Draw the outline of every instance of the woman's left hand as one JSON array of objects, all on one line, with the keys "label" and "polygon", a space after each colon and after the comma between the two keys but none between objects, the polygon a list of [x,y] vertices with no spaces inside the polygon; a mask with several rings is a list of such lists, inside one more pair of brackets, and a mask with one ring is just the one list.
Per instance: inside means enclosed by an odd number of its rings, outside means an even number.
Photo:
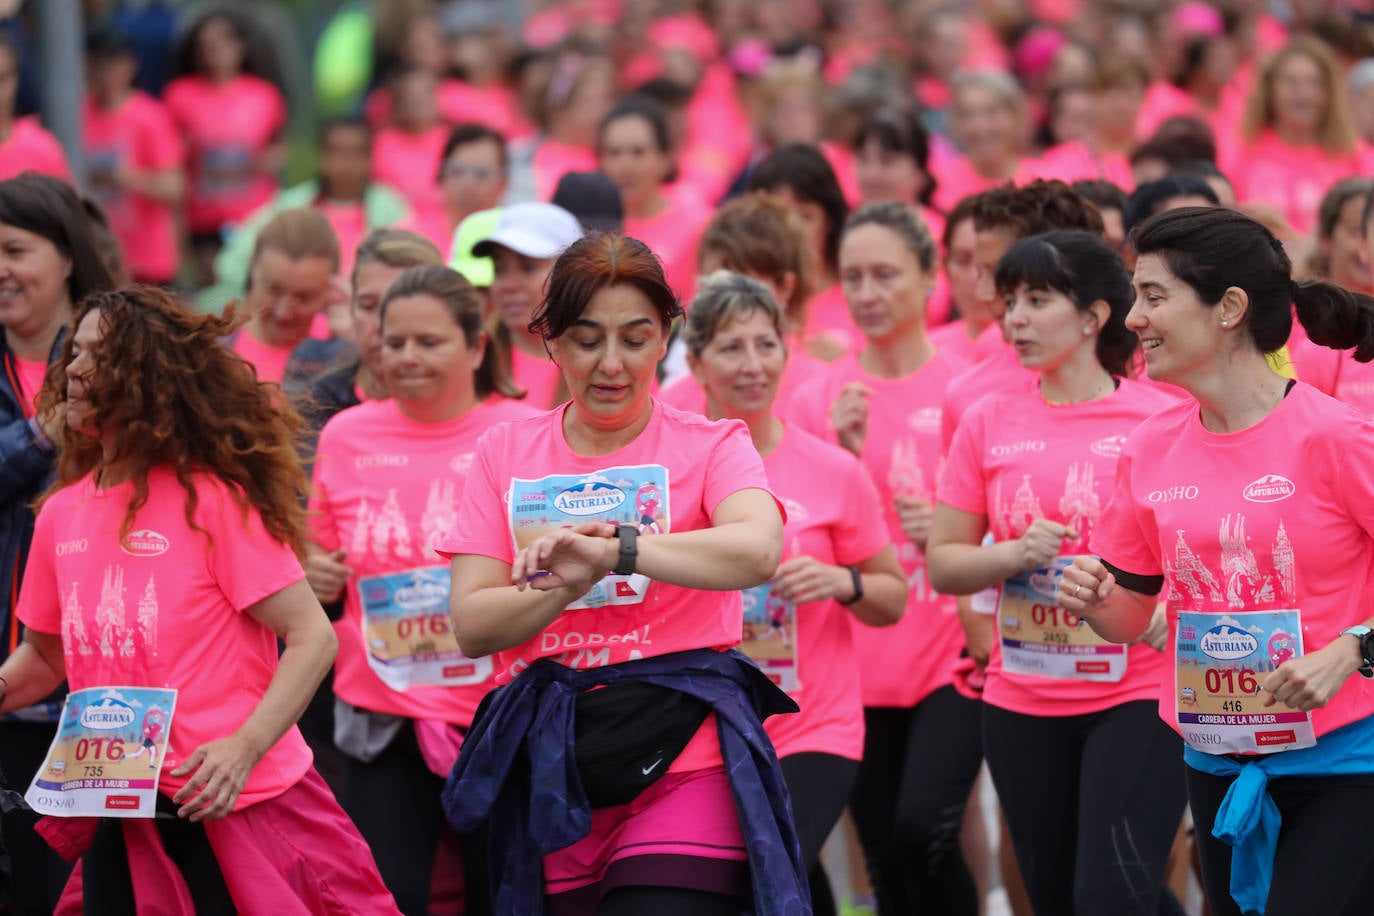
[{"label": "woman's left hand", "polygon": [[607,565],[608,552],[605,541],[616,535],[616,526],[601,522],[592,522],[558,530],[536,540],[518,553],[512,565],[512,581],[521,592],[527,587],[542,591],[566,587],[584,593],[611,571],[614,565]]},{"label": "woman's left hand", "polygon": [[1357,644],[1341,636],[1323,648],[1285,662],[1267,676],[1259,688],[1268,694],[1263,705],[1267,707],[1280,702],[1295,710],[1308,711],[1325,706],[1347,679],[1359,668],[1361,661]]},{"label": "woman's left hand", "polygon": [[810,602],[833,599],[847,599],[853,596],[853,579],[847,569],[823,563],[810,556],[799,556],[788,560],[780,565],[772,581],[773,592],[783,599],[795,605]]},{"label": "woman's left hand", "polygon": [[249,741],[236,734],[198,747],[171,775],[179,777],[193,774],[188,782],[173,796],[173,801],[181,806],[177,815],[193,822],[221,819],[233,812],[236,801],[254,767],[263,755]]}]

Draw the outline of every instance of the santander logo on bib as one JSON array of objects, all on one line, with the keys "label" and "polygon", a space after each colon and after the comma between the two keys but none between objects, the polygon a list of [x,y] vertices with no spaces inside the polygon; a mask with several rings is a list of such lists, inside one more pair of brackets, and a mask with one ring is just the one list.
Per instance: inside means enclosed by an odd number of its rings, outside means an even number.
[{"label": "santander logo on bib", "polygon": [[163,554],[171,547],[168,539],[160,533],[146,529],[131,532],[121,545],[121,549],[127,554],[136,557],[151,557]]},{"label": "santander logo on bib", "polygon": [[1293,495],[1296,491],[1296,487],[1292,481],[1282,476],[1273,474],[1267,474],[1248,485],[1243,491],[1242,496],[1249,501],[1259,503],[1267,503],[1280,501]]}]

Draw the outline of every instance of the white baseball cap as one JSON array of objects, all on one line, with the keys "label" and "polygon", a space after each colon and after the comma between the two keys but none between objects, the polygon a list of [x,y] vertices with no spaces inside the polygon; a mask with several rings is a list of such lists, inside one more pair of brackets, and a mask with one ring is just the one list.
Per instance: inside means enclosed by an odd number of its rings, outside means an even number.
[{"label": "white baseball cap", "polygon": [[576,217],[561,207],[549,203],[527,202],[504,207],[494,231],[472,247],[472,255],[479,257],[489,257],[492,253],[492,246],[500,245],[527,257],[541,259],[556,257],[584,234]]}]

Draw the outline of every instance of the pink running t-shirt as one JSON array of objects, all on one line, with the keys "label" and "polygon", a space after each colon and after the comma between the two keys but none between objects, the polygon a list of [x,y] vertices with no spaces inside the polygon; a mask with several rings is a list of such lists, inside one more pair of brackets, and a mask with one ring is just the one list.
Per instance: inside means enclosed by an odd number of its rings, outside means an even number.
[{"label": "pink running t-shirt", "polygon": [[1096,150],[1080,139],[1052,147],[1035,159],[1027,161],[1018,175],[1018,183],[1023,183],[1033,179],[1060,180],[1070,184],[1079,180],[1108,180],[1129,194],[1135,187],[1132,170],[1128,158],[1120,154]]},{"label": "pink running t-shirt", "polygon": [[[171,774],[197,747],[229,736],[244,723],[262,699],[278,667],[277,637],[243,610],[305,578],[293,550],[267,534],[257,510],[243,511],[226,484],[205,474],[195,475],[197,530],[186,521],[187,495],[170,467],[157,466],[148,474],[148,500],[138,511],[132,530],[122,544],[118,534],[135,487],[131,481],[100,491],[91,476],[56,492],[40,510],[17,612],[26,627],[61,635],[68,683],[72,689],[127,686],[177,689],[178,695],[158,790],[170,798],[191,778]],[[312,754],[294,725],[252,769],[234,810],[276,797],[296,783],[311,766]]]},{"label": "pink running t-shirt", "polygon": [[478,437],[496,423],[532,416],[534,409],[498,396],[480,403],[454,421],[424,425],[405,416],[393,400],[367,402],[337,414],[321,430],[309,507],[312,538],[325,551],[345,550],[344,562],[353,570],[344,593],[344,617],[336,627],[340,649],[335,664],[334,692],[348,704],[376,712],[467,726],[491,680],[455,686],[412,686],[400,692],[381,680],[369,665],[360,592],[364,580],[427,567],[447,573],[447,564],[434,548],[454,524]]},{"label": "pink running t-shirt", "polygon": [[42,127],[36,115],[16,119],[12,124],[9,137],[0,143],[0,181],[15,177],[26,171],[34,171],[71,182],[72,176],[65,152],[55,137]]},{"label": "pink running t-shirt", "polygon": [[19,398],[25,418],[32,418],[36,413],[37,400],[42,388],[48,367],[45,361],[35,361],[14,357],[14,362],[22,391],[14,392]]},{"label": "pink running t-shirt", "polygon": [[537,410],[543,411],[556,406],[553,401],[562,378],[561,370],[549,355],[541,357],[529,355],[514,345],[510,352],[511,374],[516,383],[527,392],[523,401]]},{"label": "pink running t-shirt", "polygon": [[668,206],[656,216],[647,218],[624,217],[622,234],[643,241],[661,261],[670,286],[684,306],[690,304],[696,288],[697,243],[701,233],[711,216],[711,209],[687,189],[678,189],[677,193],[669,199]]},{"label": "pink running t-shirt", "polygon": [[545,137],[538,141],[532,160],[532,165],[536,197],[540,201],[550,201],[562,176],[570,172],[597,171],[599,167],[595,151],[587,147],[571,146]]},{"label": "pink running t-shirt", "polygon": [[248,328],[244,326],[235,337],[232,344],[232,350],[256,368],[259,380],[280,384],[285,376],[285,372],[294,348],[286,348],[268,345],[254,338]]},{"label": "pink running t-shirt", "polygon": [[153,198],[116,187],[110,177],[118,169],[143,173],[159,173],[183,168],[186,154],[180,137],[165,106],[146,94],[135,90],[114,109],[102,109],[89,94],[83,106],[82,129],[93,198],[101,205],[122,248],[132,277],[141,282],[166,283],[175,277],[180,259],[173,206]]},{"label": "pink running t-shirt", "polygon": [[219,85],[198,74],[175,78],[164,91],[164,101],[183,137],[189,158],[189,185],[186,205],[189,228],[196,233],[217,233],[227,224],[237,223],[270,199],[279,186],[276,178],[260,171],[259,160],[286,125],[287,106],[279,90],[270,82],[245,74]]},{"label": "pink running t-shirt", "polygon": [[1327,154],[1319,146],[1295,147],[1283,141],[1272,130],[1267,130],[1251,143],[1238,146],[1228,160],[1221,163],[1223,170],[1232,183],[1240,203],[1267,204],[1277,209],[1297,232],[1305,235],[1313,230],[1321,200],[1332,184],[1343,178],[1361,174],[1365,164],[1357,151],[1342,156]]},{"label": "pink running t-shirt", "polygon": [[854,322],[840,283],[836,283],[817,293],[806,305],[806,337],[807,341],[826,336],[848,354],[856,353],[864,345],[864,339]]},{"label": "pink running t-shirt", "polygon": [[386,128],[377,132],[374,142],[372,173],[373,180],[387,184],[404,195],[416,214],[443,214],[445,206],[443,194],[438,178],[443,150],[450,132],[447,126],[438,124],[418,136],[395,128]]},{"label": "pink running t-shirt", "polygon": [[878,488],[889,535],[911,586],[905,615],[895,627],[876,629],[853,622],[854,638],[860,661],[864,706],[914,706],[933,691],[953,682],[961,666],[959,655],[964,646],[963,633],[956,616],[954,598],[933,592],[927,581],[924,553],[903,533],[894,501],[899,494],[933,501],[942,467],[941,406],[947,387],[965,365],[941,351],[921,368],[903,379],[877,378],[865,372],[854,355],[833,363],[825,373],[798,388],[783,419],[833,444],[838,439],[830,421],[830,409],[846,385],[856,382],[870,388],[868,432],[861,459]]},{"label": "pink running t-shirt", "polygon": [[[1143,420],[1177,401],[1155,390],[1124,379],[1108,397],[1080,404],[1050,405],[1039,395],[1037,374],[1019,389],[986,396],[964,416],[948,454],[938,499],[947,506],[987,518],[989,530],[997,542],[1019,539],[1035,519],[1044,518],[1070,525],[1080,537],[1064,543],[1061,556],[1093,553],[1093,530],[1110,496],[1118,456],[1126,438]],[[1117,683],[1034,676],[1003,670],[1000,640],[996,641],[986,671],[985,701],[1002,708],[1028,715],[1067,716],[1095,712],[1130,701],[1157,698],[1159,681],[1166,673],[1163,655],[1141,643],[1128,648],[1125,676]]]},{"label": "pink running t-shirt", "polygon": [[[787,510],[784,538],[784,560],[806,555],[829,565],[858,565],[872,558],[890,543],[876,490],[866,470],[852,454],[789,425],[776,449],[763,460],[768,479]],[[765,727],[779,757],[805,752],[829,753],[859,761],[863,747],[863,722],[858,661],[853,646],[850,614],[834,600],[801,605],[796,608],[796,671],[799,687],[794,694],[801,708],[801,714],[769,717]]]},{"label": "pink running t-shirt", "polygon": [[948,387],[943,404],[941,437],[943,448],[947,451],[953,442],[956,430],[965,414],[983,398],[1000,391],[1015,390],[1031,379],[1034,374],[1022,366],[1013,348],[1002,341],[1000,327],[994,322],[975,343],[975,360],[981,345],[991,347],[989,332],[996,337],[997,348],[984,351],[985,355],[952,381]]},{"label": "pink running t-shirt", "polygon": [[[956,153],[938,155],[932,151],[931,170],[938,183],[933,198],[933,207],[948,214],[962,198],[1009,183],[1012,178],[989,178],[979,174],[965,157]],[[1023,163],[1018,170],[1025,168]]]},{"label": "pink running t-shirt", "polygon": [[[492,428],[480,438],[453,529],[437,545],[442,555],[477,554],[511,564],[517,548],[576,519],[637,523],[643,536],[708,528],[717,506],[728,496],[746,489],[769,490],[762,462],[742,421],[713,422],[655,403],[649,424],[631,444],[604,456],[581,456],[570,449],[563,435],[564,408]],[[550,658],[570,668],[596,667],[689,649],[734,647],[741,640],[742,616],[740,593],[695,590],[634,576],[611,575],[528,642],[496,654],[496,682],[504,684],[538,658]]]},{"label": "pink running t-shirt", "polygon": [[[1234,434],[1215,434],[1202,427],[1197,401],[1185,400],[1148,419],[1127,440],[1119,464],[1114,494],[1098,524],[1094,550],[1118,569],[1140,576],[1164,576],[1168,594],[1171,664],[1177,650],[1179,611],[1222,614],[1250,610],[1300,609],[1304,652],[1311,653],[1335,639],[1342,630],[1371,616],[1367,597],[1374,584],[1374,467],[1366,458],[1374,451],[1374,420],[1298,381],[1280,404],[1258,424]],[[1317,736],[1374,714],[1374,681],[1351,675],[1326,706],[1311,713]],[[1166,675],[1160,686],[1161,717],[1177,729],[1175,679]]]},{"label": "pink running t-shirt", "polygon": [[939,351],[946,352],[971,365],[978,361],[976,347],[978,337],[969,337],[967,324],[960,318],[928,330],[928,339]]}]

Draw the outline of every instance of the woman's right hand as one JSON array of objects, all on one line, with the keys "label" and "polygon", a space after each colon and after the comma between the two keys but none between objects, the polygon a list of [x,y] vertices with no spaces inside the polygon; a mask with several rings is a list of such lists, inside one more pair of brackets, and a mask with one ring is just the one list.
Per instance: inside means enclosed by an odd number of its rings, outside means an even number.
[{"label": "woman's right hand", "polygon": [[67,404],[64,400],[56,404],[38,418],[44,435],[54,444],[60,441],[67,424]]},{"label": "woman's right hand", "polygon": [[869,407],[867,398],[871,394],[871,390],[859,383],[852,383],[845,386],[832,406],[830,413],[831,423],[836,432],[838,443],[857,457],[861,455],[868,431]]},{"label": "woman's right hand", "polygon": [[615,539],[616,526],[602,522],[591,522],[553,532],[534,541],[517,554],[511,568],[512,581],[521,592],[527,587],[542,591],[566,588],[582,595],[614,568],[618,554],[618,544],[607,544],[608,539]]},{"label": "woman's right hand", "polygon": [[309,550],[304,566],[307,581],[317,600],[324,606],[336,602],[342,593],[352,573],[352,568],[345,563],[346,551],[340,549],[330,552],[312,546]]},{"label": "woman's right hand", "polygon": [[1111,594],[1116,584],[1114,576],[1098,558],[1090,556],[1078,556],[1064,572],[1059,585],[1057,600],[1060,607],[1086,619],[1091,618],[1093,611]]},{"label": "woman's right hand", "polygon": [[1078,534],[1064,524],[1042,518],[1035,519],[1017,542],[1019,552],[1018,556],[1021,570],[1025,571],[1047,565],[1061,554],[1064,538],[1078,539]]}]

